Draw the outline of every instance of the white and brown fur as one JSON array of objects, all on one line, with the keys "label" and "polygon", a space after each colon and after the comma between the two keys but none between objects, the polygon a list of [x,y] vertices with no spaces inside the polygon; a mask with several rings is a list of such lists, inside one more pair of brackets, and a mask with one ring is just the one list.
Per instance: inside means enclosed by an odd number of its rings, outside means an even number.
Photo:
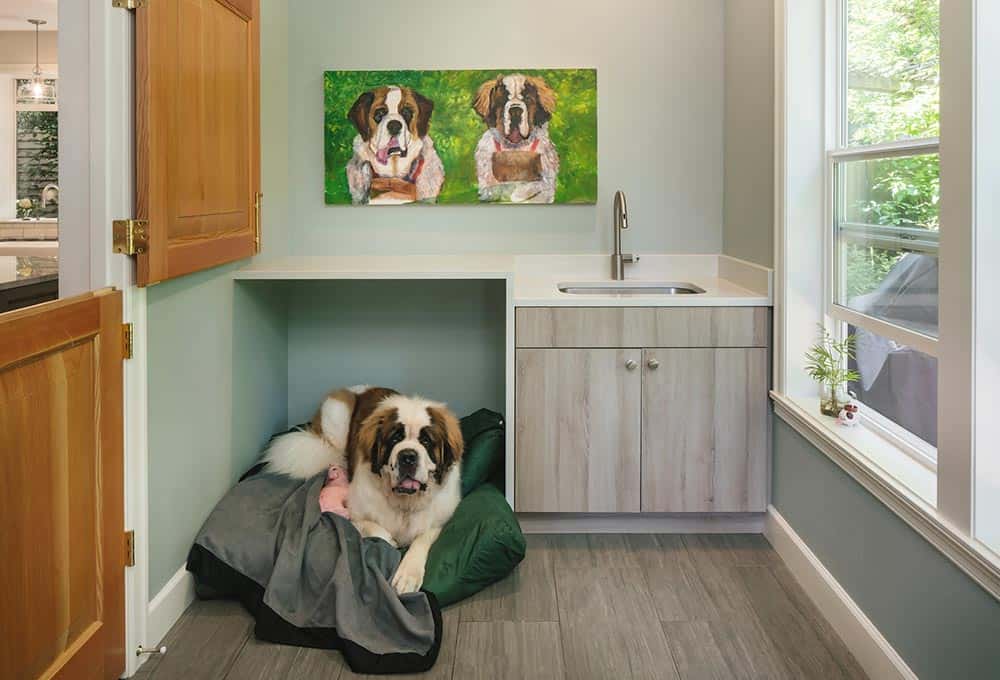
[{"label": "white and brown fur", "polygon": [[[383,203],[387,201],[369,197],[373,177],[398,178],[415,184],[417,201],[434,202],[441,189],[445,175],[444,168],[429,132],[430,121],[433,110],[433,101],[407,87],[385,86],[361,93],[346,116],[358,131],[353,143],[353,156],[345,168],[353,204]],[[411,176],[420,168],[415,179]]]},{"label": "white and brown fur", "polygon": [[[518,74],[501,75],[480,85],[472,106],[487,126],[487,130],[480,139],[475,153],[480,201],[508,200],[517,203],[550,203],[554,201],[560,162],[558,153],[549,136],[548,125],[556,106],[556,94],[541,77]],[[534,146],[541,159],[541,178],[537,181],[520,182],[513,188],[497,179],[493,171],[493,155],[499,150],[528,150]]]},{"label": "white and brown fur", "polygon": [[[333,464],[346,466],[350,480],[348,507],[352,521],[363,536],[381,538],[397,547],[410,546],[391,581],[398,593],[415,592],[421,588],[428,552],[461,499],[460,466],[464,445],[458,420],[444,404],[419,397],[409,397],[386,388],[359,386],[333,392],[324,400],[308,429],[283,435],[274,441],[265,456],[269,471],[304,478],[319,474]],[[400,454],[413,456],[417,462],[404,470]]]}]

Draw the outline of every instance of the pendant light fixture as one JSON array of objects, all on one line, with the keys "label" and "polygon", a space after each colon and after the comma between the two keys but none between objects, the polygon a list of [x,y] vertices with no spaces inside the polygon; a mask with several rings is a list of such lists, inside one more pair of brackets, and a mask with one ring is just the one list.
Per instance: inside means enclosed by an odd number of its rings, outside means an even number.
[{"label": "pendant light fixture", "polygon": [[56,95],[55,86],[43,78],[39,62],[39,27],[48,22],[41,19],[30,19],[27,21],[35,26],[35,66],[33,72],[33,78],[29,81],[25,81],[18,87],[17,96],[18,101],[32,100],[55,103]]}]

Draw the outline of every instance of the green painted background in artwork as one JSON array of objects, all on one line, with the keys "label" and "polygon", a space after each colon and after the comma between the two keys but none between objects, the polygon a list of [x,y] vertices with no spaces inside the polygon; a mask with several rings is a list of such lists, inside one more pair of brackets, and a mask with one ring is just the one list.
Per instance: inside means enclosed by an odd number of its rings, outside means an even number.
[{"label": "green painted background in artwork", "polygon": [[360,94],[376,86],[395,85],[411,87],[435,102],[429,131],[445,168],[445,181],[438,199],[438,203],[479,203],[474,154],[476,146],[486,127],[471,106],[480,84],[501,74],[514,72],[542,77],[557,95],[557,105],[549,125],[549,134],[561,158],[555,203],[595,203],[597,198],[597,74],[595,69],[549,69],[535,70],[513,69],[509,70],[471,70],[327,71],[324,75],[324,95],[325,195],[327,204],[350,204],[351,200],[344,167],[351,157],[356,130],[346,115]]}]

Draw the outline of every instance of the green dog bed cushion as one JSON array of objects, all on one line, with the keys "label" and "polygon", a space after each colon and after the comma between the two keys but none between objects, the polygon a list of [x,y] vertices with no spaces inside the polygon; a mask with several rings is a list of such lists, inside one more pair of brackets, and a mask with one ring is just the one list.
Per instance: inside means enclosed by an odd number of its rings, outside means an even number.
[{"label": "green dog bed cushion", "polygon": [[432,547],[428,557],[423,588],[435,594],[441,605],[446,606],[468,597],[508,575],[525,556],[526,543],[517,520],[501,491],[504,471],[504,422],[501,414],[484,408],[460,420],[465,446],[462,464],[462,491],[464,498]]},{"label": "green dog bed cushion", "polygon": [[466,496],[484,483],[491,482],[503,492],[504,466],[504,422],[502,414],[486,409],[481,409],[459,420],[465,445],[465,449],[462,461],[462,497]]},{"label": "green dog bed cushion", "polygon": [[423,589],[434,593],[442,606],[450,605],[474,594],[508,575],[524,557],[526,548],[525,540],[515,516],[502,493],[489,482],[474,490],[461,501],[454,515],[444,528],[432,547],[427,560]]}]

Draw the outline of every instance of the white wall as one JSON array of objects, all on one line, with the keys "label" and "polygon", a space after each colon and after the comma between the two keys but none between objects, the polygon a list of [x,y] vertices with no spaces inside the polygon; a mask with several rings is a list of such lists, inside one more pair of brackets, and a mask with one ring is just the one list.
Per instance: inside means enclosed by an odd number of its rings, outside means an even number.
[{"label": "white wall", "polygon": [[[27,63],[33,66],[35,62],[35,35],[33,30],[27,31],[0,31],[0,64],[20,63]],[[40,31],[38,40],[39,46],[39,61],[43,64],[57,62],[57,31]],[[29,26],[26,21],[25,26]]]},{"label": "white wall", "polygon": [[[611,248],[611,196],[618,187],[629,192],[632,230],[624,234],[625,247],[639,251],[720,252],[722,243],[723,125],[723,0],[581,0],[573,3],[526,0],[487,3],[447,0],[418,4],[396,0],[373,3],[356,0],[299,0],[289,9],[289,137],[290,253],[297,254],[491,252],[596,252]],[[402,208],[325,206],[323,195],[323,113],[322,78],[324,69],[479,68],[594,67],[598,69],[599,204],[595,206],[447,206]]]},{"label": "white wall", "polygon": [[774,125],[774,91],[773,0],[725,0],[725,156],[723,250],[726,254],[771,267],[773,258]]}]

